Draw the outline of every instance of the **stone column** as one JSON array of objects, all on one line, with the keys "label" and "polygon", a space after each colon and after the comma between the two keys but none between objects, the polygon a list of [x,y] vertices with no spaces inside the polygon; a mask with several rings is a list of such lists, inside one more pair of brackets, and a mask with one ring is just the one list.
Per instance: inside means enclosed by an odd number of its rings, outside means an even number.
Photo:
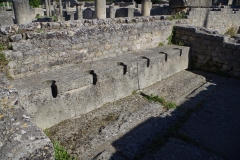
[{"label": "stone column", "polygon": [[76,5],[77,17],[78,21],[79,19],[83,19],[83,12],[82,5],[83,7],[84,3],[77,3]]},{"label": "stone column", "polygon": [[142,16],[150,16],[151,6],[151,0],[142,0],[142,11],[141,9]]},{"label": "stone column", "polygon": [[70,10],[69,9],[69,0],[66,0],[65,3],[66,11]]},{"label": "stone column", "polygon": [[9,2],[7,0],[7,9],[11,8],[9,6]]},{"label": "stone column", "polygon": [[51,0],[48,0],[49,6],[49,16],[52,16],[52,9],[51,4]]},{"label": "stone column", "polygon": [[62,15],[62,0],[59,0],[59,10],[61,17]]},{"label": "stone column", "polygon": [[229,0],[228,3],[228,5],[232,5],[233,0]]},{"label": "stone column", "polygon": [[49,17],[49,5],[48,0],[45,0],[45,4],[46,12],[47,17]]},{"label": "stone column", "polygon": [[114,7],[115,6],[109,6],[110,18],[115,18],[116,11]]},{"label": "stone column", "polygon": [[31,23],[32,21],[32,20],[29,16],[30,11],[29,0],[13,0],[12,3],[13,3],[13,7],[15,16],[15,22],[18,24],[24,24]]},{"label": "stone column", "polygon": [[134,17],[134,8],[128,8],[128,17]]},{"label": "stone column", "polygon": [[95,12],[96,18],[101,19],[105,19],[106,17],[106,0],[95,0]]}]

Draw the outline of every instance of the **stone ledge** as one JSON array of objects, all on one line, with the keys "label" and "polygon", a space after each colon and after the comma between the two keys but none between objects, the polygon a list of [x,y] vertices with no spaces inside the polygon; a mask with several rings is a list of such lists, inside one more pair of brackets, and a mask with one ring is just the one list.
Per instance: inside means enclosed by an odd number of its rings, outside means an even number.
[{"label": "stone ledge", "polygon": [[49,138],[45,136],[42,130],[35,125],[24,109],[21,105],[19,105],[18,93],[17,91],[4,76],[1,72],[0,75],[0,99],[1,103],[0,108],[0,150],[1,150],[0,157],[1,160],[18,159],[54,159],[54,151],[53,146]]}]

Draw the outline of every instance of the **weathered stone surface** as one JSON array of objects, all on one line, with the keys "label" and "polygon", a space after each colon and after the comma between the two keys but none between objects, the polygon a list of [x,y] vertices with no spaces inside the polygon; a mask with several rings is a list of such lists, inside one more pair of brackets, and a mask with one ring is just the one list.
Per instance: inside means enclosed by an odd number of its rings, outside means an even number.
[{"label": "weathered stone surface", "polygon": [[[194,67],[209,71],[234,77],[238,77],[238,72],[240,68],[240,59],[239,52],[235,50],[239,47],[239,44],[235,42],[227,36],[219,35],[214,34],[213,31],[207,30],[203,28],[195,27],[184,27],[178,26],[175,28],[178,35],[176,38],[184,44],[188,46],[188,45],[191,46],[191,53],[194,66],[191,67],[195,68]],[[191,31],[194,31],[192,36],[186,33]],[[217,47],[212,47],[215,46]]]},{"label": "weathered stone surface", "polygon": [[[19,41],[20,34],[14,35],[12,37],[12,41],[11,45],[13,49],[12,51],[7,51],[8,60],[14,61],[18,66],[10,72],[12,77],[16,79],[24,76],[28,74],[35,74],[43,70],[48,70],[54,67],[67,65],[71,65],[75,63],[81,63],[111,57],[115,55],[125,54],[130,51],[134,51],[147,48],[156,47],[160,42],[167,43],[167,37],[171,34],[171,30],[174,24],[178,24],[187,23],[187,20],[174,21],[160,20],[148,17],[149,18],[131,18],[141,20],[148,19],[148,22],[139,22],[137,23],[130,21],[127,24],[124,18],[124,22],[115,22],[120,19],[87,20],[83,24],[89,24],[91,27],[83,25],[82,21],[64,22],[41,22],[41,28],[39,28],[40,23],[36,23],[20,26],[19,30],[26,31],[22,34],[23,38]],[[15,31],[12,26],[3,28],[2,29],[5,34],[9,34]],[[16,59],[15,53],[16,51],[24,56]],[[22,70],[19,68],[30,68],[27,73],[26,70]],[[103,44],[108,47],[103,48]],[[69,56],[60,56],[66,54]],[[74,26],[70,25],[74,22]],[[77,24],[82,27],[76,26]],[[39,66],[37,67],[31,67],[33,66]],[[38,58],[40,56],[43,58]]]},{"label": "weathered stone surface", "polygon": [[[183,70],[188,68],[189,48],[178,46],[164,46],[146,50],[134,52],[119,56],[113,55],[115,57],[100,60],[87,62],[60,68],[53,69],[33,76],[24,78],[18,79],[13,82],[16,86],[20,94],[21,104],[25,107],[26,111],[30,114],[36,124],[42,128],[46,128],[58,123],[66,119],[72,118],[88,112],[109,102],[112,102],[129,95],[135,90],[139,90],[157,82],[164,78],[168,77]],[[52,97],[51,88],[50,88],[52,80],[55,80],[58,87],[58,96],[55,98]],[[30,57],[23,62],[26,64],[32,63],[33,59]],[[11,63],[10,65],[15,67],[10,68],[16,68],[16,64]],[[27,70],[27,68],[22,68],[22,72]],[[67,105],[69,109],[65,109]],[[47,117],[44,119],[41,117]],[[94,75],[96,76],[94,80]]]},{"label": "weathered stone surface", "polygon": [[10,37],[12,42],[16,42],[21,40],[22,39],[22,35],[21,34],[17,34],[15,35],[14,35]]},{"label": "weathered stone surface", "polygon": [[54,159],[54,153],[53,146],[49,138],[46,137],[42,130],[33,123],[29,115],[19,103],[19,99],[17,90],[7,79],[1,72],[0,74],[0,99],[1,103],[0,108],[0,157],[1,160],[16,159]]}]

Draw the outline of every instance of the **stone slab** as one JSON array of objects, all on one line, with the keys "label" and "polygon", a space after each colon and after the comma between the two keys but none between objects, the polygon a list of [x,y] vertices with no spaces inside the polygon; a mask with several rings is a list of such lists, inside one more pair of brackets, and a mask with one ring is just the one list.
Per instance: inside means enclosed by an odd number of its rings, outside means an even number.
[{"label": "stone slab", "polygon": [[228,159],[240,159],[240,143],[239,145],[240,138],[239,136],[240,132],[239,125],[240,119],[239,115],[240,111],[239,103],[240,104],[239,94],[240,88],[240,81],[235,79],[229,79],[215,92],[204,102],[203,106],[190,117],[186,124],[185,123],[179,132],[188,136],[193,140],[203,146],[212,150],[222,156]]}]

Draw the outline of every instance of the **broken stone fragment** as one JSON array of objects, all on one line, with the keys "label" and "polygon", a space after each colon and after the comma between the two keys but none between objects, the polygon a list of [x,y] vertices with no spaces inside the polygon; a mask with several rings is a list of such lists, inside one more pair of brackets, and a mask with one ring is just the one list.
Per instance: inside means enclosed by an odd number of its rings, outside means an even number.
[{"label": "broken stone fragment", "polygon": [[21,34],[17,34],[10,37],[10,38],[12,42],[16,42],[21,40],[22,39],[22,35]]}]

